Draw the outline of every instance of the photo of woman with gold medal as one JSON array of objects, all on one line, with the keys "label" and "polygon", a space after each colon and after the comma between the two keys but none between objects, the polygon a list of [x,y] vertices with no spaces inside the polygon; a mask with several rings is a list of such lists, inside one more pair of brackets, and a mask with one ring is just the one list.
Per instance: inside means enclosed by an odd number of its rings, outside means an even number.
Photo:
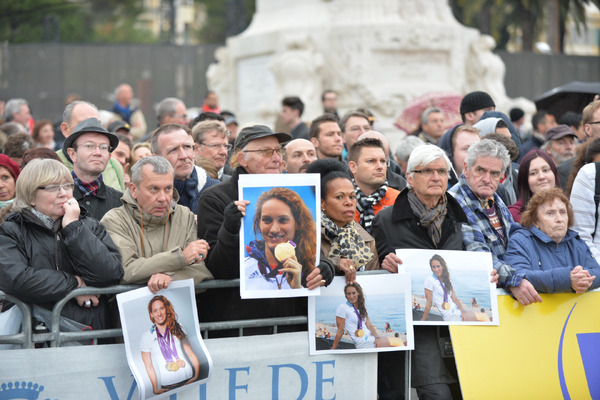
[{"label": "photo of woman with gold medal", "polygon": [[148,313],[153,326],[142,335],[140,346],[141,355],[147,373],[152,385],[153,394],[159,394],[192,383],[198,379],[200,371],[200,363],[192,348],[182,325],[177,322],[177,316],[171,303],[166,297],[159,295],[153,297],[148,304]]},{"label": "photo of woman with gold medal", "polygon": [[336,322],[337,332],[331,349],[336,350],[345,330],[354,342],[356,349],[360,349],[391,346],[389,339],[383,336],[380,337],[376,329],[371,322],[365,306],[365,299],[362,288],[359,283],[355,282],[344,287],[344,293],[347,301],[339,305],[336,312]]},{"label": "photo of woman with gold medal", "polygon": [[428,317],[433,302],[441,314],[444,321],[462,321],[465,310],[461,302],[458,298],[450,280],[450,276],[446,262],[440,255],[435,254],[429,262],[432,274],[425,279],[424,288],[426,303],[423,314],[422,321],[426,321]]},{"label": "photo of woman with gold medal", "polygon": [[249,242],[245,247],[247,256],[244,261],[246,281],[246,289],[250,290],[271,289],[279,290],[286,289],[297,289],[306,287],[309,274],[315,269],[316,253],[316,230],[313,216],[300,195],[295,191],[287,188],[275,187],[263,193],[256,202],[256,210],[253,220],[255,240]]}]

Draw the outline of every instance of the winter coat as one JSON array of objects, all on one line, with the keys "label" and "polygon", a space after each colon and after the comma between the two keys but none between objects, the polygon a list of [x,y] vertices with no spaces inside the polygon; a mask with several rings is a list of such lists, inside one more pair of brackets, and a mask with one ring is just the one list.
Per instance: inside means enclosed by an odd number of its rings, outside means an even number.
[{"label": "winter coat", "polygon": [[[380,269],[379,261],[376,246],[375,239],[367,232],[355,221],[351,221],[360,236],[372,252],[374,256],[371,260],[364,265],[364,270],[376,270]],[[331,248],[331,242],[325,233],[325,228],[321,227],[321,249],[324,255],[328,255]],[[337,272],[343,274],[339,269],[339,256],[329,258],[335,266]]]},{"label": "winter coat", "polygon": [[[56,221],[53,230],[48,228],[28,209],[10,214],[0,226],[0,289],[16,297],[25,302],[40,305],[50,309],[57,302],[79,286],[75,275],[80,276],[87,286],[104,287],[118,283],[123,274],[123,270],[118,250],[103,226],[96,220],[88,216],[86,211],[82,208],[79,220],[62,227],[62,218]],[[98,307],[86,308],[80,307],[74,298],[64,306],[62,315],[96,329],[107,327],[108,320],[105,314],[105,303]]]},{"label": "winter coat", "polygon": [[575,231],[569,229],[562,241],[558,244],[542,231],[535,227],[526,228],[514,223],[511,227],[511,236],[505,256],[505,261],[515,269],[515,274],[521,274],[525,279],[529,280],[537,291],[545,293],[566,292],[571,292],[570,272],[577,264],[589,271],[590,275],[596,277],[590,289],[600,287],[600,266],[591,253],[587,245]]},{"label": "winter coat", "polygon": [[[197,240],[197,229],[194,215],[187,207],[175,204],[177,196],[175,191],[169,214],[159,217],[153,216],[141,211],[136,200],[132,196],[128,189],[121,199],[123,206],[111,210],[105,215],[102,221],[121,254],[123,262],[124,272],[122,283],[146,285],[151,276],[157,273],[164,273],[171,276],[175,280],[179,280],[193,278],[195,284],[208,279],[213,279],[212,274],[208,271],[203,262],[189,265],[184,258],[183,249],[191,242]],[[168,238],[165,244],[165,234]]]},{"label": "winter coat", "polygon": [[77,200],[79,204],[87,210],[90,216],[100,221],[108,211],[121,205],[120,199],[123,193],[113,188],[102,183],[99,188],[96,196],[83,197],[82,193],[77,186],[74,187],[73,192],[73,197]]},{"label": "winter coat", "polygon": [[[211,246],[205,263],[216,279],[235,279],[240,277],[240,264],[239,231],[229,232],[223,225],[225,207],[238,199],[238,186],[239,176],[247,172],[241,167],[237,167],[234,171],[230,180],[211,187],[204,191],[200,198],[198,208],[198,237],[203,237]],[[232,320],[307,315],[307,303],[305,298],[251,299],[241,299],[238,286],[232,288],[212,289],[198,297],[199,318],[201,322],[223,321]],[[333,264],[321,253],[319,268],[328,285],[333,278],[334,270]],[[244,329],[245,334],[271,333],[270,328]],[[306,325],[301,326],[280,326],[278,331],[306,330]],[[237,330],[210,335],[211,337],[224,336],[237,336]]]},{"label": "winter coat", "polygon": [[[373,223],[372,234],[376,241],[380,262],[390,253],[395,253],[396,249],[412,248],[429,249],[464,250],[462,230],[463,225],[467,225],[467,218],[458,202],[451,196],[447,194],[447,213],[442,224],[442,236],[437,246],[433,244],[427,229],[421,226],[418,218],[412,210],[408,200],[408,190],[404,190],[397,198],[394,205],[383,210],[376,215]],[[414,326],[415,348],[412,357],[412,386],[416,387],[433,384],[448,384],[456,381],[447,368],[440,352],[438,327],[426,326]],[[391,353],[382,357],[384,363],[397,363],[404,362],[404,358],[396,354]],[[382,374],[387,373],[383,370],[380,374],[380,380]]]}]

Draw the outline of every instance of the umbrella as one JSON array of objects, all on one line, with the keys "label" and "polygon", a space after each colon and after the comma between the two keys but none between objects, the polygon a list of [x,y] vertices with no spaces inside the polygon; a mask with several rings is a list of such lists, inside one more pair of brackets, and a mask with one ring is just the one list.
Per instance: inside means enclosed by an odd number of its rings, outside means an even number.
[{"label": "umbrella", "polygon": [[595,95],[600,93],[600,82],[584,82],[574,81],[555,88],[543,94],[534,100],[538,110],[544,110],[552,114],[558,119],[567,111],[572,111],[577,113],[581,113],[584,107],[593,100]]},{"label": "umbrella", "polygon": [[445,129],[449,129],[454,126],[462,122],[459,111],[461,101],[463,96],[455,93],[439,92],[431,92],[415,98],[407,104],[400,116],[396,119],[395,126],[405,131],[410,134],[414,133],[420,126],[422,113],[429,107],[436,107],[441,109],[444,115]]}]

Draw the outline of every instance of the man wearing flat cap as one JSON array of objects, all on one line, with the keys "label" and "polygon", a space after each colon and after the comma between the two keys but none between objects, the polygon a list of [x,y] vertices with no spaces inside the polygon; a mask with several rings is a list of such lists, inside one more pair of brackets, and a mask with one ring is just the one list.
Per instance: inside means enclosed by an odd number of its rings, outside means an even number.
[{"label": "man wearing flat cap", "polygon": [[546,130],[545,137],[546,141],[542,146],[542,150],[546,151],[551,157],[557,166],[570,159],[575,156],[576,144],[577,137],[574,131],[567,125],[562,124]]},{"label": "man wearing flat cap", "polygon": [[[239,233],[241,225],[242,212],[250,202],[239,199],[238,186],[239,177],[243,174],[280,174],[282,169],[283,145],[292,138],[286,133],[275,133],[269,127],[262,125],[254,125],[241,130],[236,138],[230,164],[235,168],[230,180],[208,188],[200,197],[198,209],[198,237],[204,238],[209,244],[210,248],[206,261],[206,265],[216,279],[232,279],[239,278],[240,267],[239,260]],[[199,309],[199,317],[202,322],[288,316],[302,313],[302,306],[294,299],[277,299],[241,300],[239,288],[231,288],[210,290],[203,294],[197,304],[204,304]],[[321,254],[321,262],[306,279],[308,288],[314,288],[333,279],[333,265]],[[264,330],[256,333],[269,333]],[[222,332],[226,337],[229,332]]]},{"label": "man wearing flat cap", "polygon": [[97,118],[88,118],[77,124],[72,134],[67,137],[63,145],[63,152],[69,156],[73,163],[73,169],[72,174],[74,181],[73,197],[85,208],[92,217],[99,220],[111,209],[121,205],[120,200],[122,193],[104,184],[102,175],[111,157],[111,153],[117,146],[119,142],[117,136],[104,129]]}]

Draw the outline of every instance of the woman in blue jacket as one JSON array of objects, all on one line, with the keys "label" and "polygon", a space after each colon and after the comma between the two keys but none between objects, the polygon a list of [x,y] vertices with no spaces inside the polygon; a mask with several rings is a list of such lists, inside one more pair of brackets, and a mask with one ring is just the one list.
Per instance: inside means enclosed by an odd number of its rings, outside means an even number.
[{"label": "woman in blue jacket", "polygon": [[513,267],[518,278],[517,285],[523,279],[530,281],[536,291],[545,293],[568,292],[582,293],[600,286],[600,266],[591,253],[586,243],[579,237],[578,233],[570,229],[574,222],[572,209],[568,199],[559,188],[555,188],[537,193],[532,197],[526,210],[522,216],[521,222],[522,226],[515,224],[511,227],[510,239],[505,257],[505,261]]}]

